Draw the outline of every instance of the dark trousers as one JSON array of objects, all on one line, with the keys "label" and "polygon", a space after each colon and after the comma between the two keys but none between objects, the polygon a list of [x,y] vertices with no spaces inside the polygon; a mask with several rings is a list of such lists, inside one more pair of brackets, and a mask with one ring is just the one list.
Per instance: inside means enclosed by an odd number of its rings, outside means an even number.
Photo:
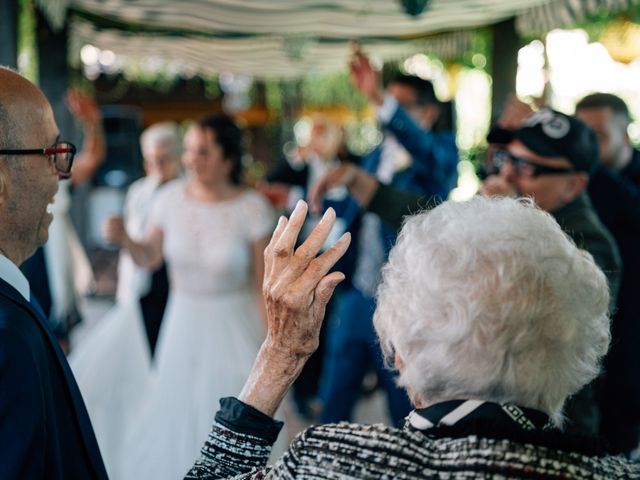
[{"label": "dark trousers", "polygon": [[153,358],[159,333],[167,302],[169,291],[169,284],[167,274],[166,265],[164,264],[152,274],[150,291],[146,295],[140,298],[140,304],[151,354]]},{"label": "dark trousers", "polygon": [[324,405],[321,421],[326,424],[350,420],[353,408],[359,396],[363,378],[368,371],[374,370],[387,395],[389,413],[395,426],[401,426],[412,407],[405,391],[394,384],[397,374],[385,368],[382,353],[376,338],[372,322],[372,316],[375,306],[374,300],[363,295],[354,288],[341,293],[337,301],[336,310],[330,326],[320,391],[320,395]]}]

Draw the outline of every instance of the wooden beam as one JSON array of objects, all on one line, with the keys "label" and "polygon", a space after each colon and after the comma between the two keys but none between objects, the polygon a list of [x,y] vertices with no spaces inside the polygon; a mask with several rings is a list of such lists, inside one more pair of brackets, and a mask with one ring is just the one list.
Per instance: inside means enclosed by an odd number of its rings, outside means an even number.
[{"label": "wooden beam", "polygon": [[492,116],[491,114],[492,124],[498,118],[502,111],[509,94],[515,93],[516,87],[516,78],[518,62],[518,52],[521,46],[522,41],[515,28],[515,18],[511,18],[493,25],[491,28],[493,36],[493,46],[491,58],[492,92]]}]

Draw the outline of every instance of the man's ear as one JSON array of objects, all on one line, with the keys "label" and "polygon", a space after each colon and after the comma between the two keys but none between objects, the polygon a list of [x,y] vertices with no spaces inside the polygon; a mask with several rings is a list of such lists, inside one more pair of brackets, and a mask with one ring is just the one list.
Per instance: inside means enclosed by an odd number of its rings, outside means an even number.
[{"label": "man's ear", "polygon": [[587,174],[583,172],[576,172],[572,177],[571,181],[568,186],[568,201],[572,200],[581,194],[586,188],[588,184],[589,178]]}]

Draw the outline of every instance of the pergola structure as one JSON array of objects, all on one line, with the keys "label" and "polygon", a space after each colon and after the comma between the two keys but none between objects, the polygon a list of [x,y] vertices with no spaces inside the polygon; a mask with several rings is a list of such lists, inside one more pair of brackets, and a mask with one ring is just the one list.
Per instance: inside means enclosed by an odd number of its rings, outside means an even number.
[{"label": "pergola structure", "polygon": [[[249,74],[255,78],[291,78],[344,70],[350,54],[350,43],[355,39],[371,54],[382,61],[397,59],[419,52],[430,53],[445,59],[452,58],[469,49],[473,29],[490,26],[493,33],[493,49],[490,68],[493,79],[493,106],[495,110],[514,87],[520,38],[541,35],[553,28],[575,24],[598,12],[615,12],[640,4],[640,0],[183,0],[134,1],[130,0],[34,0],[41,12],[39,32],[40,82],[42,88],[54,99],[67,85],[67,65],[79,65],[82,45],[90,44],[104,51],[114,52],[118,62],[143,64],[151,59],[180,70],[211,75],[226,72]],[[18,0],[0,0],[0,64],[16,65],[16,21]]]}]

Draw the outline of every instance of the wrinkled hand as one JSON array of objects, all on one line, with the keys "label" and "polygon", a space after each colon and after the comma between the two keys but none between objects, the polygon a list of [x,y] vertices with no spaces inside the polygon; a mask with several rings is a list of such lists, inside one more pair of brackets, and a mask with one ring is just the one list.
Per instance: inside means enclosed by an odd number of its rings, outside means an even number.
[{"label": "wrinkled hand", "polygon": [[478,193],[484,196],[496,196],[515,197],[518,193],[514,187],[503,178],[497,175],[491,175],[485,179]]},{"label": "wrinkled hand", "polygon": [[267,337],[264,346],[277,355],[281,355],[289,361],[304,361],[317,349],[320,331],[326,308],[335,288],[346,277],[340,272],[327,273],[346,251],[350,241],[350,234],[346,233],[329,249],[320,256],[316,256],[325,242],[335,222],[335,212],[329,208],[322,219],[302,245],[295,249],[296,242],[307,213],[307,204],[300,200],[288,221],[282,216],[265,251],[265,273],[263,289],[267,312]]},{"label": "wrinkled hand", "polygon": [[322,201],[328,190],[340,186],[350,187],[355,180],[358,172],[358,167],[350,163],[343,163],[338,166],[329,170],[311,186],[307,195],[311,210],[314,214],[318,214],[322,208]]},{"label": "wrinkled hand", "polygon": [[383,93],[380,76],[372,67],[368,58],[360,49],[357,43],[354,48],[354,52],[350,64],[350,71],[352,82],[359,91],[375,103],[381,104],[383,99]]},{"label": "wrinkled hand", "polygon": [[103,225],[103,236],[106,242],[120,246],[122,246],[125,242],[127,238],[126,230],[125,230],[123,218],[119,216],[112,216],[107,219]]},{"label": "wrinkled hand", "polygon": [[85,123],[96,125],[100,123],[102,118],[99,106],[93,98],[78,90],[74,89],[68,89],[66,96],[67,107],[76,118]]}]

